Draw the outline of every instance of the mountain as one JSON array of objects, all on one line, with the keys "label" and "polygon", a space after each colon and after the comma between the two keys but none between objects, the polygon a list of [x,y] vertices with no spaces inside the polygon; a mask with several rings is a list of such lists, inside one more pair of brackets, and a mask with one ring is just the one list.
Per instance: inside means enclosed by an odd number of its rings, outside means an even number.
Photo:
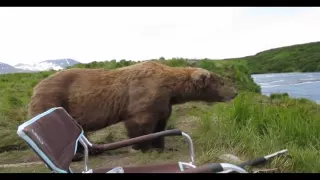
[{"label": "mountain", "polygon": [[14,66],[15,68],[20,69],[32,71],[39,71],[54,70],[61,70],[67,68],[67,67],[75,65],[79,63],[81,63],[77,61],[72,59],[59,59],[55,60],[48,60],[39,62],[32,64],[24,64],[20,63]]},{"label": "mountain", "polygon": [[0,74],[12,73],[25,72],[29,72],[31,71],[20,69],[18,69],[10,65],[3,63],[0,62]]}]

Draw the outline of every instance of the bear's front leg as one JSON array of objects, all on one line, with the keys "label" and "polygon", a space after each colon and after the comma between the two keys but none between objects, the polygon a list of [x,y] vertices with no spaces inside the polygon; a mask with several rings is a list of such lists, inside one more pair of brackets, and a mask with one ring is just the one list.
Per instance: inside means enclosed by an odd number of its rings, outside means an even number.
[{"label": "bear's front leg", "polygon": [[[168,109],[163,109],[161,113],[159,113],[158,117],[163,117],[161,118],[160,118],[155,128],[155,129],[154,133],[159,132],[166,130],[167,123],[171,115],[172,111],[172,107],[173,106],[169,105]],[[152,145],[152,148],[156,149],[161,152],[165,149],[165,137],[161,137],[153,141],[151,147]]]},{"label": "bear's front leg", "polygon": [[[156,149],[161,152],[165,149],[165,138],[163,137],[159,137],[161,138],[158,138],[152,141],[151,146],[154,149]],[[167,118],[162,118],[164,119],[159,120],[154,132],[153,133],[164,131],[166,128],[167,122]]]},{"label": "bear's front leg", "polygon": [[[143,115],[139,114],[141,115],[137,115],[125,121],[124,122],[127,132],[127,134],[129,138],[133,138],[149,134],[153,133],[155,129],[157,122],[158,122],[157,119],[151,119],[149,115]],[[139,151],[145,152],[151,149],[152,147],[152,141],[146,141],[133,145],[132,148],[136,150],[141,150]]]}]

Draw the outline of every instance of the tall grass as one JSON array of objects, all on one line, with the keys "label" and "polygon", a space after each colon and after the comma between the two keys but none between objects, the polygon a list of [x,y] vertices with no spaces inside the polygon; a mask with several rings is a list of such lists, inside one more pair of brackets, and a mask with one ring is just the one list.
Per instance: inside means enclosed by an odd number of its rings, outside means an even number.
[{"label": "tall grass", "polygon": [[[282,170],[289,172],[320,172],[320,158],[319,154],[320,144],[320,125],[319,116],[320,118],[319,106],[311,102],[307,103],[301,103],[299,99],[278,99],[278,101],[273,101],[267,98],[263,98],[259,95],[252,93],[241,93],[232,104],[225,104],[221,103],[207,110],[207,113],[202,112],[198,114],[202,120],[195,136],[200,150],[206,155],[201,157],[206,161],[210,160],[210,156],[215,157],[217,150],[221,152],[229,151],[233,153],[251,157],[263,155],[284,149],[288,149],[292,157],[285,165],[278,163]],[[212,154],[208,153],[213,149],[215,150]]]}]

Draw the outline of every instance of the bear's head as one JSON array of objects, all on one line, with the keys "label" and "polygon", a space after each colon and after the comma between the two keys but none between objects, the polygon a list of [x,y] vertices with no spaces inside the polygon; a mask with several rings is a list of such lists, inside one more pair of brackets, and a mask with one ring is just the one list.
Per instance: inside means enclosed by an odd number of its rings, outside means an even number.
[{"label": "bear's head", "polygon": [[233,84],[229,81],[227,79],[223,78],[215,73],[207,71],[208,70],[198,68],[190,74],[196,88],[197,98],[204,101],[211,102],[225,102],[233,100],[237,95],[238,93],[236,89]]}]

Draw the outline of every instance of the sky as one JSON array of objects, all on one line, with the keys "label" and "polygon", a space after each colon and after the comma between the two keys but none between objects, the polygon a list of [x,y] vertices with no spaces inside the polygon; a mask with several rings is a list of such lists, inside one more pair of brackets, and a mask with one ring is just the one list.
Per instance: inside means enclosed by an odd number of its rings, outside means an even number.
[{"label": "sky", "polygon": [[116,59],[139,60],[145,60],[162,57],[167,59],[176,57],[191,58],[203,58],[218,59],[240,57],[252,55],[265,50],[278,47],[317,41],[320,41],[320,7],[212,7],[0,7],[0,62],[12,65],[20,63],[32,64],[40,61],[52,59],[71,58],[84,63]]}]

